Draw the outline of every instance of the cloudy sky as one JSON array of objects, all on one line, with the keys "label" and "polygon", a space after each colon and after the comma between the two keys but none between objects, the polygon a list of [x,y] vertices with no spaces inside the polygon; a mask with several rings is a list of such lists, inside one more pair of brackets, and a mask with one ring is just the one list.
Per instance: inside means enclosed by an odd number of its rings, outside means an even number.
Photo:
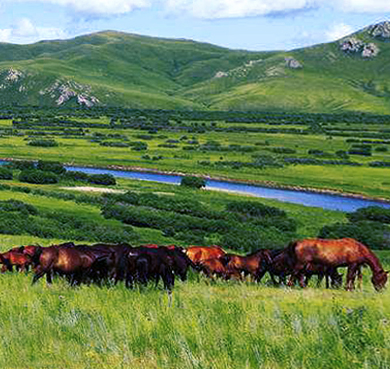
[{"label": "cloudy sky", "polygon": [[191,39],[239,49],[258,50],[290,49],[335,40],[371,24],[390,19],[390,0],[0,0],[0,41],[24,44],[44,39],[62,39],[102,30],[115,30],[153,36]]}]

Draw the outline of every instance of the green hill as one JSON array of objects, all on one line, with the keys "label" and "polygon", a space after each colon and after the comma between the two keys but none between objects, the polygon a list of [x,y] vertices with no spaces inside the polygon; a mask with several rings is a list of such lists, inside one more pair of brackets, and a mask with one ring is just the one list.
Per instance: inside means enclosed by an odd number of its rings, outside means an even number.
[{"label": "green hill", "polygon": [[31,105],[116,105],[145,108],[225,109],[244,110],[274,110],[320,112],[355,111],[390,113],[390,23],[384,22],[365,29],[340,41],[291,51],[253,52],[234,50],[192,41],[155,38],[110,31],[97,33],[62,41],[44,41],[29,45],[0,44],[0,105],[8,105],[13,103]]}]

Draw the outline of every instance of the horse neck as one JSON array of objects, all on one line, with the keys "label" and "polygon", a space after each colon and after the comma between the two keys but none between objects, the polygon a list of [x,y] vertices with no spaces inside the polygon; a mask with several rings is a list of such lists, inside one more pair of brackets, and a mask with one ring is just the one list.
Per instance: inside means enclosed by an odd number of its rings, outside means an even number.
[{"label": "horse neck", "polygon": [[374,275],[379,274],[377,273],[383,272],[383,268],[379,260],[376,255],[369,250],[366,256],[366,261],[367,263],[370,267]]}]

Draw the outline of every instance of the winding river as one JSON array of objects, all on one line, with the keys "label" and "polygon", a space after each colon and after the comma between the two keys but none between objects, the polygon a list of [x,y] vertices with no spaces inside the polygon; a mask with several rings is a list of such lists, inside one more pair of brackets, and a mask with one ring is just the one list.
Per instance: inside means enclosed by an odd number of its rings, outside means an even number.
[{"label": "winding river", "polygon": [[[246,184],[215,180],[206,180],[206,189],[226,191],[258,197],[262,198],[266,198],[308,206],[315,207],[320,207],[324,209],[350,212],[362,207],[373,206],[380,206],[390,209],[390,203],[345,196],[295,190],[269,188],[250,184]],[[132,171],[125,171],[109,169],[90,168],[69,166],[67,169],[73,171],[80,171],[91,174],[111,174],[116,177],[126,178],[172,184],[180,184],[182,176],[176,175],[172,175]]]}]

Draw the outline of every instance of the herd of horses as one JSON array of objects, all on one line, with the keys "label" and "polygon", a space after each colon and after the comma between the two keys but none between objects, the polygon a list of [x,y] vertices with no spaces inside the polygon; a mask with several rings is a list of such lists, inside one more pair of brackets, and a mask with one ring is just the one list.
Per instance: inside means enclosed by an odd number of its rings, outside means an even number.
[{"label": "herd of horses", "polygon": [[51,284],[54,275],[59,275],[67,279],[72,286],[84,283],[92,283],[101,284],[108,281],[115,284],[121,281],[131,289],[135,283],[143,285],[153,282],[157,285],[161,279],[165,289],[171,292],[176,277],[185,282],[189,268],[204,274],[211,279],[220,278],[227,280],[232,279],[241,281],[248,277],[259,283],[267,272],[275,285],[284,284],[291,286],[298,282],[301,287],[307,286],[309,279],[314,275],[318,275],[318,285],[325,278],[327,287],[341,287],[344,276],[338,272],[338,267],[347,267],[346,290],[353,290],[356,278],[362,281],[362,266],[369,266],[372,271],[372,284],[378,292],[386,286],[388,272],[384,271],[378,258],[368,247],[350,237],[336,240],[314,239],[305,239],[290,243],[286,248],[277,250],[261,249],[244,256],[228,253],[218,246],[192,246],[185,248],[174,246],[160,246],[152,244],[134,247],[128,244],[112,244],[76,245],[72,242],[44,247],[33,245],[16,247],[0,255],[1,272],[17,270],[27,272],[31,266],[34,273],[32,284],[36,283],[40,278],[46,275],[47,283]]}]

